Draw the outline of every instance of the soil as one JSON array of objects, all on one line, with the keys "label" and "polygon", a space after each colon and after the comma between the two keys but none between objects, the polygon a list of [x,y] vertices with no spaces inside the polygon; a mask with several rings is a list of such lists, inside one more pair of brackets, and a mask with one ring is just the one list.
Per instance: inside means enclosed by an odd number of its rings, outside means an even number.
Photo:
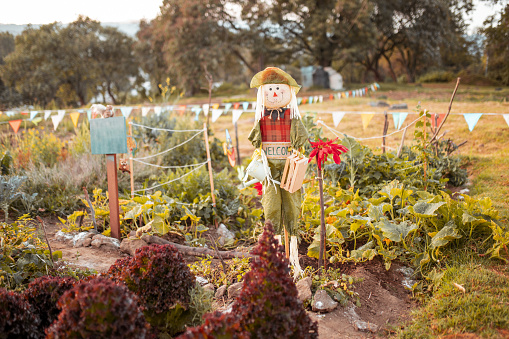
[{"label": "soil", "polygon": [[[410,293],[404,288],[403,283],[406,278],[401,269],[403,265],[394,262],[389,271],[385,270],[383,262],[376,258],[371,261],[359,264],[334,264],[344,273],[363,280],[355,285],[355,291],[359,296],[361,307],[356,307],[352,302],[345,307],[340,306],[330,313],[323,314],[308,312],[311,319],[318,322],[319,332],[319,338],[370,338],[388,335],[410,318],[410,310],[416,305],[410,298]],[[63,260],[76,267],[93,269],[104,274],[116,260],[127,255],[116,250],[112,251],[99,250],[93,247],[83,247],[75,248],[68,244],[55,240],[55,234],[60,228],[59,221],[55,218],[45,220],[46,229],[52,250],[62,250]],[[306,256],[306,243],[299,248],[301,266],[309,266],[317,267],[317,260]],[[368,325],[372,331],[359,331],[356,324]],[[170,240],[182,244],[183,240],[175,236]],[[196,257],[184,256],[187,262],[195,261]]]}]

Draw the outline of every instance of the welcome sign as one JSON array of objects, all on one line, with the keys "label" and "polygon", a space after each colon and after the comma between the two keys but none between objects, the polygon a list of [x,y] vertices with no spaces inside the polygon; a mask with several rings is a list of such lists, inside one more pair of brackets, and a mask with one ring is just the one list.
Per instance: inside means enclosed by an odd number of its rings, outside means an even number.
[{"label": "welcome sign", "polygon": [[262,147],[268,159],[286,159],[290,153],[289,149],[292,143],[288,142],[263,142]]}]

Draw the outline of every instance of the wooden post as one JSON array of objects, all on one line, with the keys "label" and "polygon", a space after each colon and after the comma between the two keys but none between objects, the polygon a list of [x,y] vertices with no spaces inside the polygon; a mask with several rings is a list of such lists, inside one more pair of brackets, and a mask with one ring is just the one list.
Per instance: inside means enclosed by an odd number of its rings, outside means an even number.
[{"label": "wooden post", "polygon": [[109,200],[110,218],[111,236],[120,240],[119,206],[118,193],[118,184],[117,171],[116,154],[106,154],[106,164],[107,174],[108,188]]},{"label": "wooden post", "polygon": [[[134,155],[133,154],[133,149],[128,149],[129,153],[130,151],[129,160],[130,177],[131,187],[131,199],[135,198],[134,197],[134,174],[133,161],[132,159]],[[129,135],[132,139],[132,125],[133,124],[129,123]]]},{"label": "wooden post", "polygon": [[285,253],[287,260],[289,257],[289,238],[288,233],[286,229],[286,227],[284,227],[285,244]]},{"label": "wooden post", "polygon": [[235,127],[236,145],[237,159],[237,163],[240,167],[241,163],[241,161],[239,147],[238,130],[237,122],[236,121],[234,127]]},{"label": "wooden post", "polygon": [[326,260],[325,255],[326,249],[325,251],[326,245],[325,243],[326,239],[325,218],[324,217],[324,208],[323,185],[323,180],[321,171],[319,170],[317,165],[317,173],[318,177],[317,178],[319,183],[320,197],[321,218],[320,239],[320,249],[318,265],[319,269],[322,269],[324,266],[324,261]]},{"label": "wooden post", "polygon": [[[384,122],[383,133],[382,146],[382,150],[384,154],[386,151],[386,136],[388,128],[388,116],[386,111],[384,111]],[[396,127],[397,129],[397,126]]]},{"label": "wooden post", "polygon": [[214,186],[212,170],[210,152],[209,147],[209,143],[207,127],[207,123],[204,123],[204,128],[205,142],[207,158],[209,175],[211,190],[211,196],[212,198],[213,206],[216,207],[216,201],[214,191]]}]

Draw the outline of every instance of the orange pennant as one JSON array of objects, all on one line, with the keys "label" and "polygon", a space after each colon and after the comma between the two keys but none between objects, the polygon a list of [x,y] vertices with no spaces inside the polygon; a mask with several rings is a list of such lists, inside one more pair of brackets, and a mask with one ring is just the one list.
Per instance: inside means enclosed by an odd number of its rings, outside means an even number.
[{"label": "orange pennant", "polygon": [[334,98],[333,94],[330,94],[329,96],[329,100],[333,100]]},{"label": "orange pennant", "polygon": [[438,114],[435,113],[431,115],[431,125],[433,128],[437,128],[441,123],[445,117],[446,113]]},{"label": "orange pennant", "polygon": [[76,129],[78,122],[78,121],[80,114],[79,112],[72,112],[74,113],[70,113],[70,116],[72,120],[73,124]]},{"label": "orange pennant", "polygon": [[215,103],[217,104],[213,104],[212,107],[214,109],[218,109],[220,105],[219,103]]},{"label": "orange pennant", "polygon": [[22,120],[20,119],[16,120],[13,120],[9,121],[9,123],[14,132],[17,134],[18,130],[19,130],[20,126]]},{"label": "orange pennant", "polygon": [[240,104],[241,103],[237,102],[233,104],[233,108],[236,109],[238,109],[240,105]]},{"label": "orange pennant", "polygon": [[307,98],[303,98],[302,101],[303,106],[305,104],[307,104],[305,103],[309,100]]}]

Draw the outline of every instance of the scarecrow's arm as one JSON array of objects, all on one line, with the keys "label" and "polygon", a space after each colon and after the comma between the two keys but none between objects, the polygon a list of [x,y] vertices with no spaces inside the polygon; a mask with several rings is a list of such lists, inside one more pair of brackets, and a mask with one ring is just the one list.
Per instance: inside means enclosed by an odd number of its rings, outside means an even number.
[{"label": "scarecrow's arm", "polygon": [[255,124],[248,137],[248,140],[251,141],[252,145],[256,148],[258,148],[261,146],[262,142],[262,138],[261,133],[260,126],[258,122],[255,122]]},{"label": "scarecrow's arm", "polygon": [[301,148],[304,145],[308,138],[308,133],[304,125],[303,124],[301,119],[292,119],[291,124],[291,143],[292,149],[297,150]]}]

